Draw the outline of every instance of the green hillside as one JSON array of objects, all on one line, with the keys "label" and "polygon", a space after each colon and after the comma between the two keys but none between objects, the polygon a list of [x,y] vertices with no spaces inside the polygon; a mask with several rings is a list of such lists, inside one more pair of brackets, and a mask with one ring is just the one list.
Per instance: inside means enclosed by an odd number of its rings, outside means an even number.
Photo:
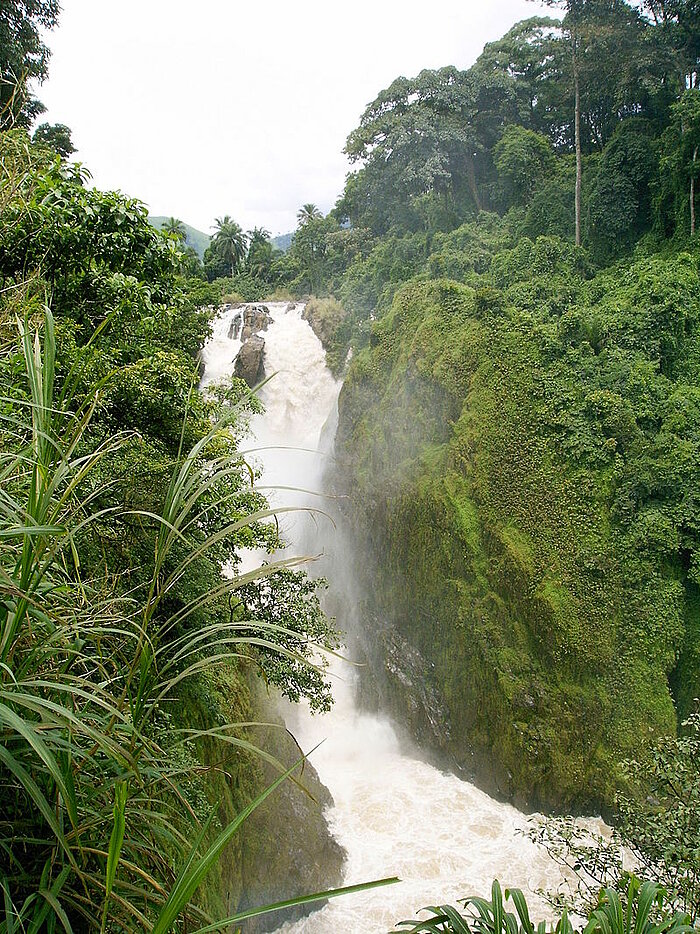
[{"label": "green hillside", "polygon": [[[210,241],[210,235],[199,230],[184,222],[182,222],[187,234],[186,239],[186,245],[195,249],[201,260]],[[168,218],[164,216],[149,216],[149,220],[152,225],[160,230]]]},{"label": "green hillside", "polygon": [[287,252],[290,247],[294,236],[294,232],[290,232],[271,238],[272,245],[283,252]]}]

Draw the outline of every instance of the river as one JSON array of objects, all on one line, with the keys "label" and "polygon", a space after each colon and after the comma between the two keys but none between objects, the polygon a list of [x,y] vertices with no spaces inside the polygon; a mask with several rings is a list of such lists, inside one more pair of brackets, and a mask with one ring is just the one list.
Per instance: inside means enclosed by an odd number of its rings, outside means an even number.
[{"label": "river", "polygon": [[[525,836],[529,818],[507,804],[499,803],[469,783],[437,769],[422,760],[418,750],[403,747],[389,719],[361,712],[356,703],[356,669],[350,662],[334,659],[332,667],[335,704],[329,714],[313,716],[302,706],[283,705],[284,719],[305,751],[323,742],[311,760],[335,802],[326,815],[331,832],[347,852],[344,885],[397,875],[402,881],[397,885],[335,899],[305,919],[279,927],[280,934],[327,934],[338,931],[371,933],[389,931],[399,920],[413,918],[422,906],[450,902],[475,894],[489,897],[492,879],[524,889],[534,916],[545,910],[536,893],[539,888],[556,888],[561,880],[561,869]],[[283,528],[292,548],[319,557],[319,566],[330,582],[339,629],[347,632],[357,625],[350,557],[343,539],[325,513],[332,512],[332,502],[321,495],[324,464],[331,455],[340,386],[327,370],[322,346],[302,316],[303,304],[265,303],[273,320],[264,336],[266,373],[273,376],[260,391],[266,414],[253,417],[251,455],[263,464],[263,486],[278,487],[269,496],[274,503],[316,507],[322,512],[315,516],[283,517]],[[204,385],[229,376],[240,344],[230,326],[242,310],[231,308],[216,319],[213,336],[204,349]]]}]

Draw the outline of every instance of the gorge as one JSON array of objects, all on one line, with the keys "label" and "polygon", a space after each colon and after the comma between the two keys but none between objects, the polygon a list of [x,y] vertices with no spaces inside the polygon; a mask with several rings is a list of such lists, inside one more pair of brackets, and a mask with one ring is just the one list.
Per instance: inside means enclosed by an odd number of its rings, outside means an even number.
[{"label": "gorge", "polygon": [[[356,659],[361,646],[379,656],[383,649],[362,618],[363,598],[354,575],[362,556],[353,554],[342,511],[349,494],[327,492],[335,461],[333,450],[339,384],[326,369],[323,347],[303,317],[304,303],[266,302],[263,307],[272,320],[264,332],[266,382],[259,391],[265,410],[251,421],[250,455],[264,467],[260,483],[273,503],[316,509],[318,514],[284,514],[283,533],[292,553],[314,555],[313,569],[331,582],[324,604],[345,637],[346,648],[331,663],[334,706],[328,714],[315,714],[287,703],[281,706],[285,721],[303,751],[314,750],[310,760],[333,800],[324,810],[331,834],[345,851],[344,886],[397,874],[402,881],[388,889],[335,899],[306,919],[282,925],[281,934],[320,934],[333,930],[387,932],[399,919],[412,917],[419,906],[487,890],[494,876],[524,889],[542,911],[534,893],[541,889],[556,890],[562,879],[560,867],[527,838],[528,816],[490,797],[465,780],[432,766],[400,723],[396,727],[382,709],[370,714],[362,698],[371,687]],[[204,348],[204,387],[233,373],[242,344],[238,324],[255,307],[245,305],[220,311],[213,324],[213,336]]]}]

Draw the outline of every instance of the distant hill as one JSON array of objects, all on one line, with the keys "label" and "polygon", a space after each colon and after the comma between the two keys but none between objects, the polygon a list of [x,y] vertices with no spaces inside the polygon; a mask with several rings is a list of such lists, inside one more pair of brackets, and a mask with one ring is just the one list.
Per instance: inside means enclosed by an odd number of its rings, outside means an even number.
[{"label": "distant hill", "polygon": [[[183,222],[182,222],[186,232],[186,245],[194,248],[202,260],[205,249],[209,246],[210,240],[210,235],[203,232]],[[163,224],[169,219],[164,216],[151,216],[149,219],[151,224],[158,229],[162,229]]]},{"label": "distant hill", "polygon": [[288,233],[282,234],[276,237],[271,238],[271,242],[276,248],[286,253],[289,248],[295,232],[290,232]]}]

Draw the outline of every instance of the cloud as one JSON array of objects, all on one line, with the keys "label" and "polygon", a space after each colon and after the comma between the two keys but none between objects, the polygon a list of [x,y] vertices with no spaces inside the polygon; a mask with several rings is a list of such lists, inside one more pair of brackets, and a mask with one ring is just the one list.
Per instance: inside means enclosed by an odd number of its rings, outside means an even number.
[{"label": "cloud", "polygon": [[359,0],[348,6],[305,0],[292,4],[276,0],[257,5],[208,0],[195,4],[174,0],[123,0],[118,6],[86,0],[64,0],[60,25],[47,39],[53,51],[50,77],[39,93],[49,109],[48,119],[71,125],[79,153],[100,187],[118,188],[147,202],[155,214],[173,214],[207,231],[214,216],[230,212],[246,229],[260,224],[280,233],[295,227],[298,205],[311,200],[328,211],[340,193],[349,167],[341,151],[348,133],[356,126],[365,106],[399,74],[413,75],[425,67],[470,66],[485,43],[502,35],[516,20],[538,13],[537,6],[524,0],[434,0],[430,3]]}]

